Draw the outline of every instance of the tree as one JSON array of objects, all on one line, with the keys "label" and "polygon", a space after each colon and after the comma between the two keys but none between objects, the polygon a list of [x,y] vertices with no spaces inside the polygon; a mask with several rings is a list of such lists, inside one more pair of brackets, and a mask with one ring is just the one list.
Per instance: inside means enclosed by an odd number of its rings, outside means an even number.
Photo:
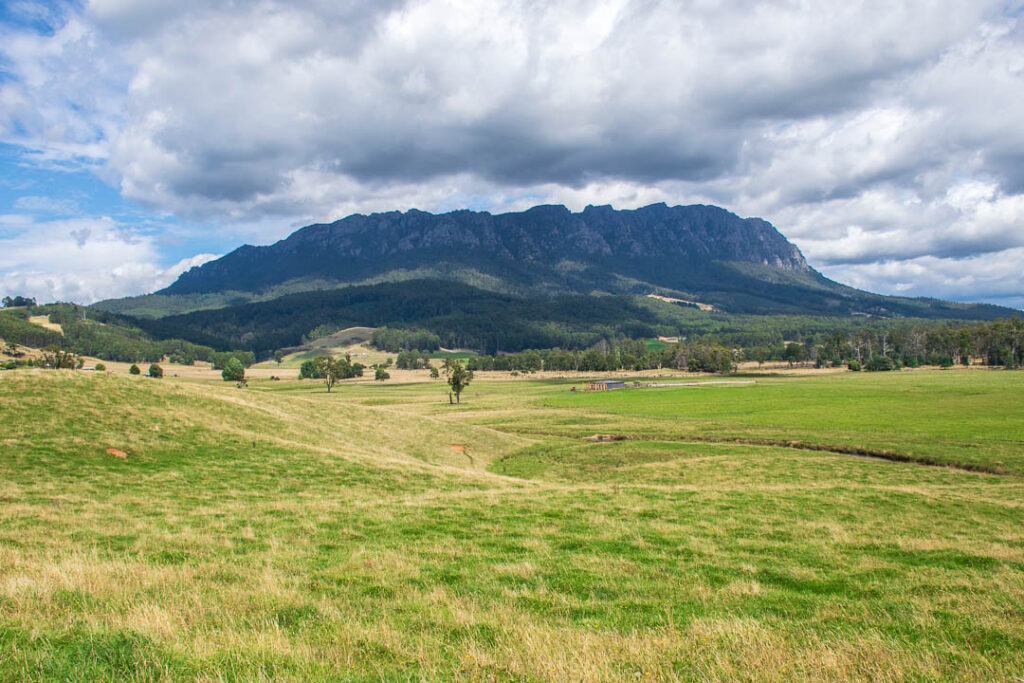
[{"label": "tree", "polygon": [[375,376],[374,377],[375,381],[380,381],[382,382],[390,379],[390,375],[383,367],[378,367],[375,372]]},{"label": "tree", "polygon": [[151,364],[149,367],[148,372],[149,377],[158,379],[163,377],[163,370],[159,365],[155,364]]},{"label": "tree", "polygon": [[342,379],[354,376],[354,372],[348,358],[338,359],[329,356],[321,356],[314,359],[315,366],[318,373],[323,379],[329,393],[338,379]]},{"label": "tree", "polygon": [[316,362],[311,359],[309,360],[303,361],[300,367],[299,379],[321,379],[323,378],[319,371]]},{"label": "tree", "polygon": [[279,367],[282,362],[285,354],[282,349],[278,349],[273,352],[273,357]]},{"label": "tree", "polygon": [[141,371],[137,364],[132,364],[129,369],[129,373],[133,375],[140,375]]},{"label": "tree", "polygon": [[60,369],[65,368],[70,369],[75,367],[76,361],[74,354],[70,351],[65,351],[54,345],[50,345],[43,350],[43,362],[44,366],[54,369]]},{"label": "tree", "polygon": [[440,375],[438,369],[435,367],[431,366],[430,369],[430,378],[433,379],[438,379]]},{"label": "tree", "polygon": [[784,358],[788,363],[790,367],[793,367],[794,363],[806,360],[808,354],[805,346],[799,343],[791,342],[786,345],[784,354]]},{"label": "tree", "polygon": [[473,372],[465,368],[461,361],[449,358],[445,358],[443,365],[443,369],[447,383],[450,387],[449,398],[449,402],[452,403],[452,396],[454,393],[455,403],[460,403],[460,397],[463,390],[469,385],[473,378]]},{"label": "tree", "polygon": [[5,296],[2,300],[2,304],[3,308],[18,307],[36,306],[36,299],[27,297],[19,296],[12,297],[10,296]]},{"label": "tree", "polygon": [[245,378],[245,369],[242,361],[235,357],[231,357],[225,364],[222,373],[222,379],[226,381],[242,382]]},{"label": "tree", "polygon": [[98,372],[106,371],[106,367],[105,364],[101,363],[96,363],[95,367],[94,365],[94,370]]}]

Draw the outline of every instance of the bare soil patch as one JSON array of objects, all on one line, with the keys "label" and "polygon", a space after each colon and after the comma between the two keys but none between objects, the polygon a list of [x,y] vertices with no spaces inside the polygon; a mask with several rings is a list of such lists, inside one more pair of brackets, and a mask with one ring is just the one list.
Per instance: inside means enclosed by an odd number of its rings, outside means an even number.
[{"label": "bare soil patch", "polygon": [[49,317],[44,315],[40,316],[30,316],[28,320],[31,323],[49,330],[63,334],[62,327],[58,324],[50,322]]},{"label": "bare soil patch", "polygon": [[595,442],[610,442],[626,440],[628,437],[620,435],[602,434],[595,434],[588,436],[582,437],[583,440]]}]

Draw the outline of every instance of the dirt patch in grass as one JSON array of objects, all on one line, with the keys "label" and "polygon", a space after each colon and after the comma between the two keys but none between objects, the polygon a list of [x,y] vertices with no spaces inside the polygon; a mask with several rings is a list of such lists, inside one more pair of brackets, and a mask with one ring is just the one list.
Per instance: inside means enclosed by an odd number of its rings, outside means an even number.
[{"label": "dirt patch in grass", "polygon": [[628,437],[620,435],[604,434],[593,434],[593,435],[582,437],[582,440],[588,441],[605,443],[626,440]]},{"label": "dirt patch in grass", "polygon": [[115,448],[107,448],[105,452],[108,454],[121,459],[127,459],[128,453],[122,450]]}]

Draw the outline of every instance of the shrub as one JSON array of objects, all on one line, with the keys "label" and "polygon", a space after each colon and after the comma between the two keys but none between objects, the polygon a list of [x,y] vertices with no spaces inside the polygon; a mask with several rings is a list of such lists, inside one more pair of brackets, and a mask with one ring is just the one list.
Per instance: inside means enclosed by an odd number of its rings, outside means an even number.
[{"label": "shrub", "polygon": [[870,371],[891,371],[895,369],[893,361],[889,358],[885,356],[879,356],[875,355],[869,360],[865,366],[865,370]]},{"label": "shrub", "polygon": [[954,364],[952,357],[950,355],[937,352],[932,352],[927,354],[924,360],[925,364],[930,365],[936,365],[945,368],[952,367]]},{"label": "shrub", "polygon": [[132,364],[130,368],[129,369],[129,373],[133,375],[140,375],[141,371],[137,364]]},{"label": "shrub", "polygon": [[390,375],[383,367],[378,367],[375,372],[374,380],[383,382],[390,379]]},{"label": "shrub", "polygon": [[106,367],[105,364],[101,363],[96,363],[94,367],[95,371],[101,372],[102,371],[106,371]]},{"label": "shrub", "polygon": [[855,360],[851,360],[848,365],[848,369],[851,371],[858,372],[862,369],[860,362]]},{"label": "shrub", "polygon": [[222,380],[227,381],[242,382],[245,378],[245,369],[241,360],[232,356],[226,362],[222,372]]},{"label": "shrub", "polygon": [[155,364],[151,364],[149,367],[148,372],[149,377],[154,378],[163,378],[163,370],[159,365]]}]

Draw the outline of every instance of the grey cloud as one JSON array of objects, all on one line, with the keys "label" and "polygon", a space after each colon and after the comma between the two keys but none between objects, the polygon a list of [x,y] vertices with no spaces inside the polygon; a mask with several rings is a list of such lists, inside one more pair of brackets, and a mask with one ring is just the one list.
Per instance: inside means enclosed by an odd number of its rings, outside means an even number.
[{"label": "grey cloud", "polygon": [[91,229],[87,228],[83,228],[76,230],[71,230],[69,233],[79,247],[83,247],[91,234]]},{"label": "grey cloud", "polygon": [[959,301],[983,300],[1024,309],[1024,294],[1020,287],[1020,264],[1024,257],[1024,249],[1018,248],[1003,252],[965,258],[939,258],[928,256],[902,261],[886,261],[825,269],[825,274],[858,287],[881,293],[908,296],[927,296]]},{"label": "grey cloud", "polygon": [[947,260],[1020,248],[1024,188],[1024,28],[1000,0],[922,0],[802,3],[746,1],[688,4],[658,0],[449,2],[445,0],[260,2],[94,0],[50,40],[18,38],[0,50],[12,60],[15,82],[0,85],[0,137],[55,158],[90,153],[130,200],[186,218],[258,226],[259,234],[274,237],[303,220],[328,220],[344,212],[397,208],[511,207],[536,198],[573,205],[713,202],[770,220],[800,245],[813,263],[832,268],[933,257]]},{"label": "grey cloud", "polygon": [[[164,112],[170,104],[195,97],[189,118],[158,127],[152,136],[167,150],[181,150],[193,160],[182,170],[204,176],[221,172],[216,158],[233,150],[261,152],[245,161],[271,169],[251,173],[258,184],[249,193],[210,182],[210,200],[244,200],[271,189],[270,173],[283,176],[298,166],[327,163],[359,181],[429,179],[466,172],[500,183],[524,185],[547,182],[578,185],[598,176],[644,181],[716,179],[736,170],[740,149],[756,140],[764,120],[781,121],[833,114],[871,101],[875,87],[939,56],[950,40],[962,37],[985,12],[985,3],[947,2],[940,16],[911,4],[884,4],[824,22],[830,7],[803,13],[780,7],[767,14],[762,5],[691,13],[663,3],[625,4],[617,15],[589,26],[585,3],[564,3],[563,12],[509,2],[485,17],[493,22],[460,27],[451,7],[419,1],[391,14],[348,6],[346,14],[315,18],[301,3],[291,14],[281,7],[222,18],[213,10],[198,14],[172,38],[195,43],[190,51],[156,45],[150,66],[139,71],[152,94],[142,97],[140,113]],[[268,64],[254,67],[245,57],[246,30],[261,31],[248,20],[270,16],[281,25],[274,45],[266,45]],[[370,35],[358,53],[335,49],[334,32],[344,35],[353,16],[361,16]],[[579,17],[576,25],[544,26],[545,18]],[[187,196],[205,183],[176,182]]]}]

